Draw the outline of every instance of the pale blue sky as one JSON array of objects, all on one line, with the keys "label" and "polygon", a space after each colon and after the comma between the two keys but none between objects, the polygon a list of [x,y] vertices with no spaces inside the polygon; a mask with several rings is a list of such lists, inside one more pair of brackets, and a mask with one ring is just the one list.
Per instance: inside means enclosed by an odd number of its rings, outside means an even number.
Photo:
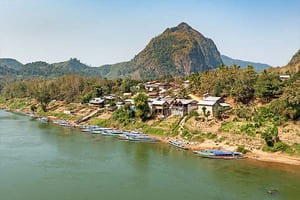
[{"label": "pale blue sky", "polygon": [[173,27],[183,21],[189,24],[207,37],[213,39],[221,53],[234,58],[267,63],[274,66],[285,65],[300,46],[300,0],[267,0],[263,1],[259,0],[246,1],[238,0],[149,0],[145,1],[127,0],[0,0],[0,57],[10,57],[15,58],[24,63],[39,60],[50,62],[64,61],[74,56],[89,65],[96,66],[109,63],[114,63],[129,60],[146,46],[151,38],[159,34],[168,27]]}]

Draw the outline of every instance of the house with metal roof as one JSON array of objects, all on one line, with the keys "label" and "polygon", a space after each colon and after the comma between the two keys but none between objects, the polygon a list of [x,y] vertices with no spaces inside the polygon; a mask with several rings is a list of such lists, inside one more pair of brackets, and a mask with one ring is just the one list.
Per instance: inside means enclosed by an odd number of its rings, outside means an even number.
[{"label": "house with metal roof", "polygon": [[172,104],[170,108],[171,110],[171,115],[178,115],[183,116],[187,114],[191,111],[193,110],[197,110],[198,106],[197,105],[198,102],[196,100],[188,99],[175,99]]},{"label": "house with metal roof", "polygon": [[152,112],[152,114],[156,116],[161,116],[163,118],[168,117],[171,113],[170,109],[170,105],[167,101],[163,100],[156,100],[152,102],[152,108],[151,106]]},{"label": "house with metal roof", "polygon": [[93,99],[89,101],[89,104],[100,107],[104,107],[104,102],[105,100],[101,98],[93,98]]},{"label": "house with metal roof", "polygon": [[198,113],[204,115],[203,111],[205,110],[206,114],[208,111],[212,116],[214,115],[217,108],[220,107],[230,107],[230,104],[224,102],[224,98],[222,97],[217,97],[206,95],[204,99],[204,100],[198,102]]}]

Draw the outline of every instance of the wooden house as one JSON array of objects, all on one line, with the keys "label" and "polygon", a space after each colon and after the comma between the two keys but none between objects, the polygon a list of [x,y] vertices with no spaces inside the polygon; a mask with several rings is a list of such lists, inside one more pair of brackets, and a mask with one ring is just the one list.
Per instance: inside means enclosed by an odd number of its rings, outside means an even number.
[{"label": "wooden house", "polygon": [[187,114],[191,111],[193,110],[197,110],[198,106],[197,103],[199,103],[195,100],[189,99],[175,99],[172,104],[171,107],[171,114],[174,115],[178,115],[183,116]]}]

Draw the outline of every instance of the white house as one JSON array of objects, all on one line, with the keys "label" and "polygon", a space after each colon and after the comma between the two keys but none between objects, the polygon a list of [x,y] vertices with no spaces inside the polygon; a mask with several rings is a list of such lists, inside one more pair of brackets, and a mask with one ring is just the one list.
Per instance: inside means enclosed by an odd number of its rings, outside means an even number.
[{"label": "white house", "polygon": [[224,98],[220,97],[216,97],[206,94],[205,93],[204,100],[198,102],[198,113],[201,114],[205,114],[203,113],[203,109],[205,106],[205,111],[206,113],[209,112],[211,116],[215,114],[215,110],[219,107],[223,107],[226,108],[230,107],[230,104],[224,102]]},{"label": "white house", "polygon": [[92,105],[99,106],[100,107],[104,107],[104,102],[105,100],[101,98],[93,98],[92,101],[91,99],[89,103]]}]

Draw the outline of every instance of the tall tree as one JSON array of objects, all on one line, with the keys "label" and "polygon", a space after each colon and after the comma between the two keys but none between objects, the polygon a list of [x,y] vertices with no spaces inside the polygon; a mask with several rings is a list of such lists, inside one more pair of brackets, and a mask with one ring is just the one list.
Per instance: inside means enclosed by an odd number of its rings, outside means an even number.
[{"label": "tall tree", "polygon": [[264,103],[265,102],[269,102],[277,95],[281,94],[282,84],[280,80],[278,75],[268,72],[266,70],[260,74],[257,81],[255,85],[255,92],[256,96],[262,99]]},{"label": "tall tree", "polygon": [[148,104],[148,98],[146,94],[144,93],[139,93],[134,99],[134,104],[136,108],[136,114],[141,120],[145,121],[148,117],[148,116],[150,113],[150,108]]},{"label": "tall tree", "polygon": [[249,65],[246,69],[242,70],[240,70],[238,74],[231,90],[231,95],[234,99],[237,102],[241,102],[245,104],[248,104],[254,97],[254,91],[255,93],[254,85],[256,81],[257,77],[254,67],[250,66]]}]

